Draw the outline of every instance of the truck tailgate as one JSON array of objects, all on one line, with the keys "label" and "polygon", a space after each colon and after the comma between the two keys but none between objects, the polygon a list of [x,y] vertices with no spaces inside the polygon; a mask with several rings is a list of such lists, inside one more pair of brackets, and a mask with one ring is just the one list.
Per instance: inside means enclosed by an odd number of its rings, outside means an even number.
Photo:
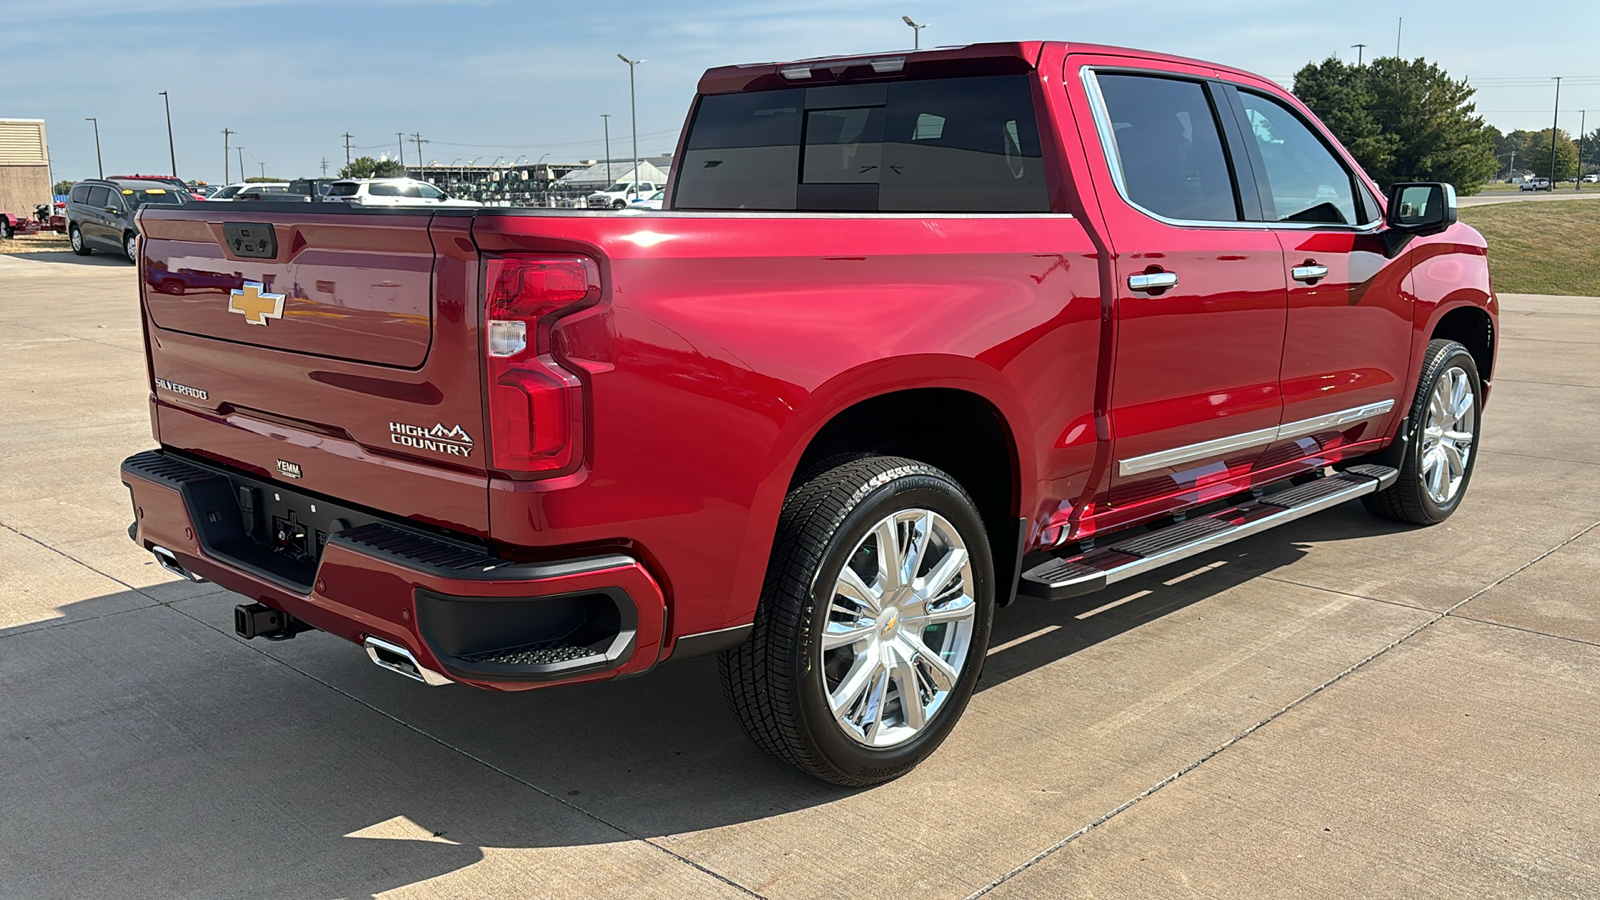
[{"label": "truck tailgate", "polygon": [[[470,239],[471,217],[414,212],[378,213],[363,210],[307,211],[211,204],[145,212],[142,218],[142,294],[148,330],[158,438],[164,445],[353,504],[472,534],[487,535],[477,253]],[[244,226],[256,242],[269,226],[277,241],[271,256],[243,256],[232,243]]]}]

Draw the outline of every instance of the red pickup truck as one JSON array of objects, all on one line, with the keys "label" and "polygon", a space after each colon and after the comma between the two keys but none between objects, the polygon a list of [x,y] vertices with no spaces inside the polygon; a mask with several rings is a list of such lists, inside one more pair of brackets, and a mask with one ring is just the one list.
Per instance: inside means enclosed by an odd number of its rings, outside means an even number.
[{"label": "red pickup truck", "polygon": [[1449,517],[1466,492],[1495,353],[1497,311],[1481,236],[1457,220],[1448,184],[1395,184],[1386,197],[1303,106],[1266,79],[1210,63],[1100,46],[1028,42],[712,69],[703,76],[677,150],[665,212],[354,209],[328,204],[148,207],[142,212],[141,297],[157,448],[123,463],[136,514],[130,536],[172,570],[246,595],[235,617],[240,636],[282,639],[313,627],[361,644],[376,664],[424,682],[514,690],[640,674],[665,661],[717,652],[730,706],[761,748],[814,776],[852,786],[895,778],[932,752],[961,716],[983,665],[994,611],[1020,595],[1064,600],[1359,496],[1377,516],[1424,525]]}]

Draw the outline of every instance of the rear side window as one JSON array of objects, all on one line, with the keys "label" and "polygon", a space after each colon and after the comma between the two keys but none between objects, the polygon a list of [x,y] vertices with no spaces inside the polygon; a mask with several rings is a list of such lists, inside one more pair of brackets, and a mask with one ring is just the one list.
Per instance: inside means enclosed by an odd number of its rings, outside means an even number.
[{"label": "rear side window", "polygon": [[87,205],[97,208],[103,208],[112,204],[111,195],[109,189],[103,186],[94,186],[90,188],[88,195]]},{"label": "rear side window", "polygon": [[90,185],[77,185],[72,188],[69,196],[70,202],[82,204],[86,203],[90,190]]},{"label": "rear side window", "polygon": [[359,187],[359,183],[335,183],[327,187],[327,196],[340,197],[354,196],[358,193]]},{"label": "rear side window", "polygon": [[1265,169],[1265,177],[1275,212],[1267,210],[1267,219],[1280,221],[1353,225],[1361,222],[1354,190],[1354,176],[1300,118],[1281,104],[1264,96],[1242,90],[1238,93],[1248,122],[1250,135],[1245,140],[1254,140]]},{"label": "rear side window", "polygon": [[1048,212],[1049,203],[1029,75],[1012,75],[827,86],[702,97],[692,126],[673,204],[678,209],[720,209],[837,211]]},{"label": "rear side window", "polygon": [[394,184],[387,184],[376,183],[368,185],[368,192],[370,196],[381,196],[392,197],[401,196],[401,191],[400,187]]},{"label": "rear side window", "polygon": [[1177,220],[1234,221],[1241,217],[1216,118],[1205,89],[1200,83],[1163,77],[1101,73],[1096,76],[1109,121],[1111,150],[1115,155],[1128,199],[1150,213]]}]

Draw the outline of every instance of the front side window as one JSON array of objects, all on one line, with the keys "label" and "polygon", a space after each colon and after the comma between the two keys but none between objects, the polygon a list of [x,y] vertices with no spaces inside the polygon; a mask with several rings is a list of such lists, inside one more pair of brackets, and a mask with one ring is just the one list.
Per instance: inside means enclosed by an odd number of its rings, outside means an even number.
[{"label": "front side window", "polygon": [[1170,219],[1206,221],[1237,221],[1241,216],[1215,113],[1202,83],[1156,76],[1101,73],[1096,76],[1111,131],[1109,148],[1115,155],[1128,199],[1145,210]]},{"label": "front side window", "polygon": [[677,209],[968,212],[1046,212],[1049,204],[1030,75],[1006,75],[833,85],[701,97],[680,169],[674,203]]},{"label": "front side window", "polygon": [[433,186],[428,184],[419,184],[416,186],[419,198],[430,200],[441,200],[445,198],[444,193]]},{"label": "front side window", "polygon": [[1239,95],[1247,120],[1247,141],[1253,140],[1264,165],[1264,176],[1274,209],[1266,211],[1266,219],[1275,221],[1350,225],[1361,224],[1362,217],[1358,212],[1352,175],[1317,136],[1290,110],[1276,101],[1241,89]]},{"label": "front side window", "polygon": [[210,197],[213,199],[220,200],[231,199],[234,197],[242,190],[242,186],[231,185],[222,188]]}]

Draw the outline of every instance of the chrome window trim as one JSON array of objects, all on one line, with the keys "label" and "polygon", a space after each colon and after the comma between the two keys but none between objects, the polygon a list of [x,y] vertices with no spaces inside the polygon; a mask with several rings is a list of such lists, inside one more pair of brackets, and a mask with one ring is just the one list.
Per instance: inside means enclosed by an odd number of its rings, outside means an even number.
[{"label": "chrome window trim", "polygon": [[[1121,199],[1129,206],[1146,216],[1168,225],[1185,228],[1214,228],[1261,230],[1324,230],[1360,234],[1377,232],[1383,225],[1382,216],[1369,224],[1356,226],[1324,223],[1276,222],[1245,220],[1188,220],[1169,218],[1143,207],[1131,199],[1127,192],[1115,142],[1115,136],[1097,77],[1098,72],[1174,79],[1200,83],[1219,80],[1149,69],[1086,65],[1081,67],[1081,74],[1104,156],[1112,176],[1112,181]],[[1219,139],[1226,141],[1219,128]]]},{"label": "chrome window trim", "polygon": [[1381,416],[1391,411],[1397,403],[1391,399],[1368,404],[1277,426],[1206,441],[1119,461],[1118,474],[1125,477],[1221,455],[1228,452],[1305,436],[1329,429]]}]

